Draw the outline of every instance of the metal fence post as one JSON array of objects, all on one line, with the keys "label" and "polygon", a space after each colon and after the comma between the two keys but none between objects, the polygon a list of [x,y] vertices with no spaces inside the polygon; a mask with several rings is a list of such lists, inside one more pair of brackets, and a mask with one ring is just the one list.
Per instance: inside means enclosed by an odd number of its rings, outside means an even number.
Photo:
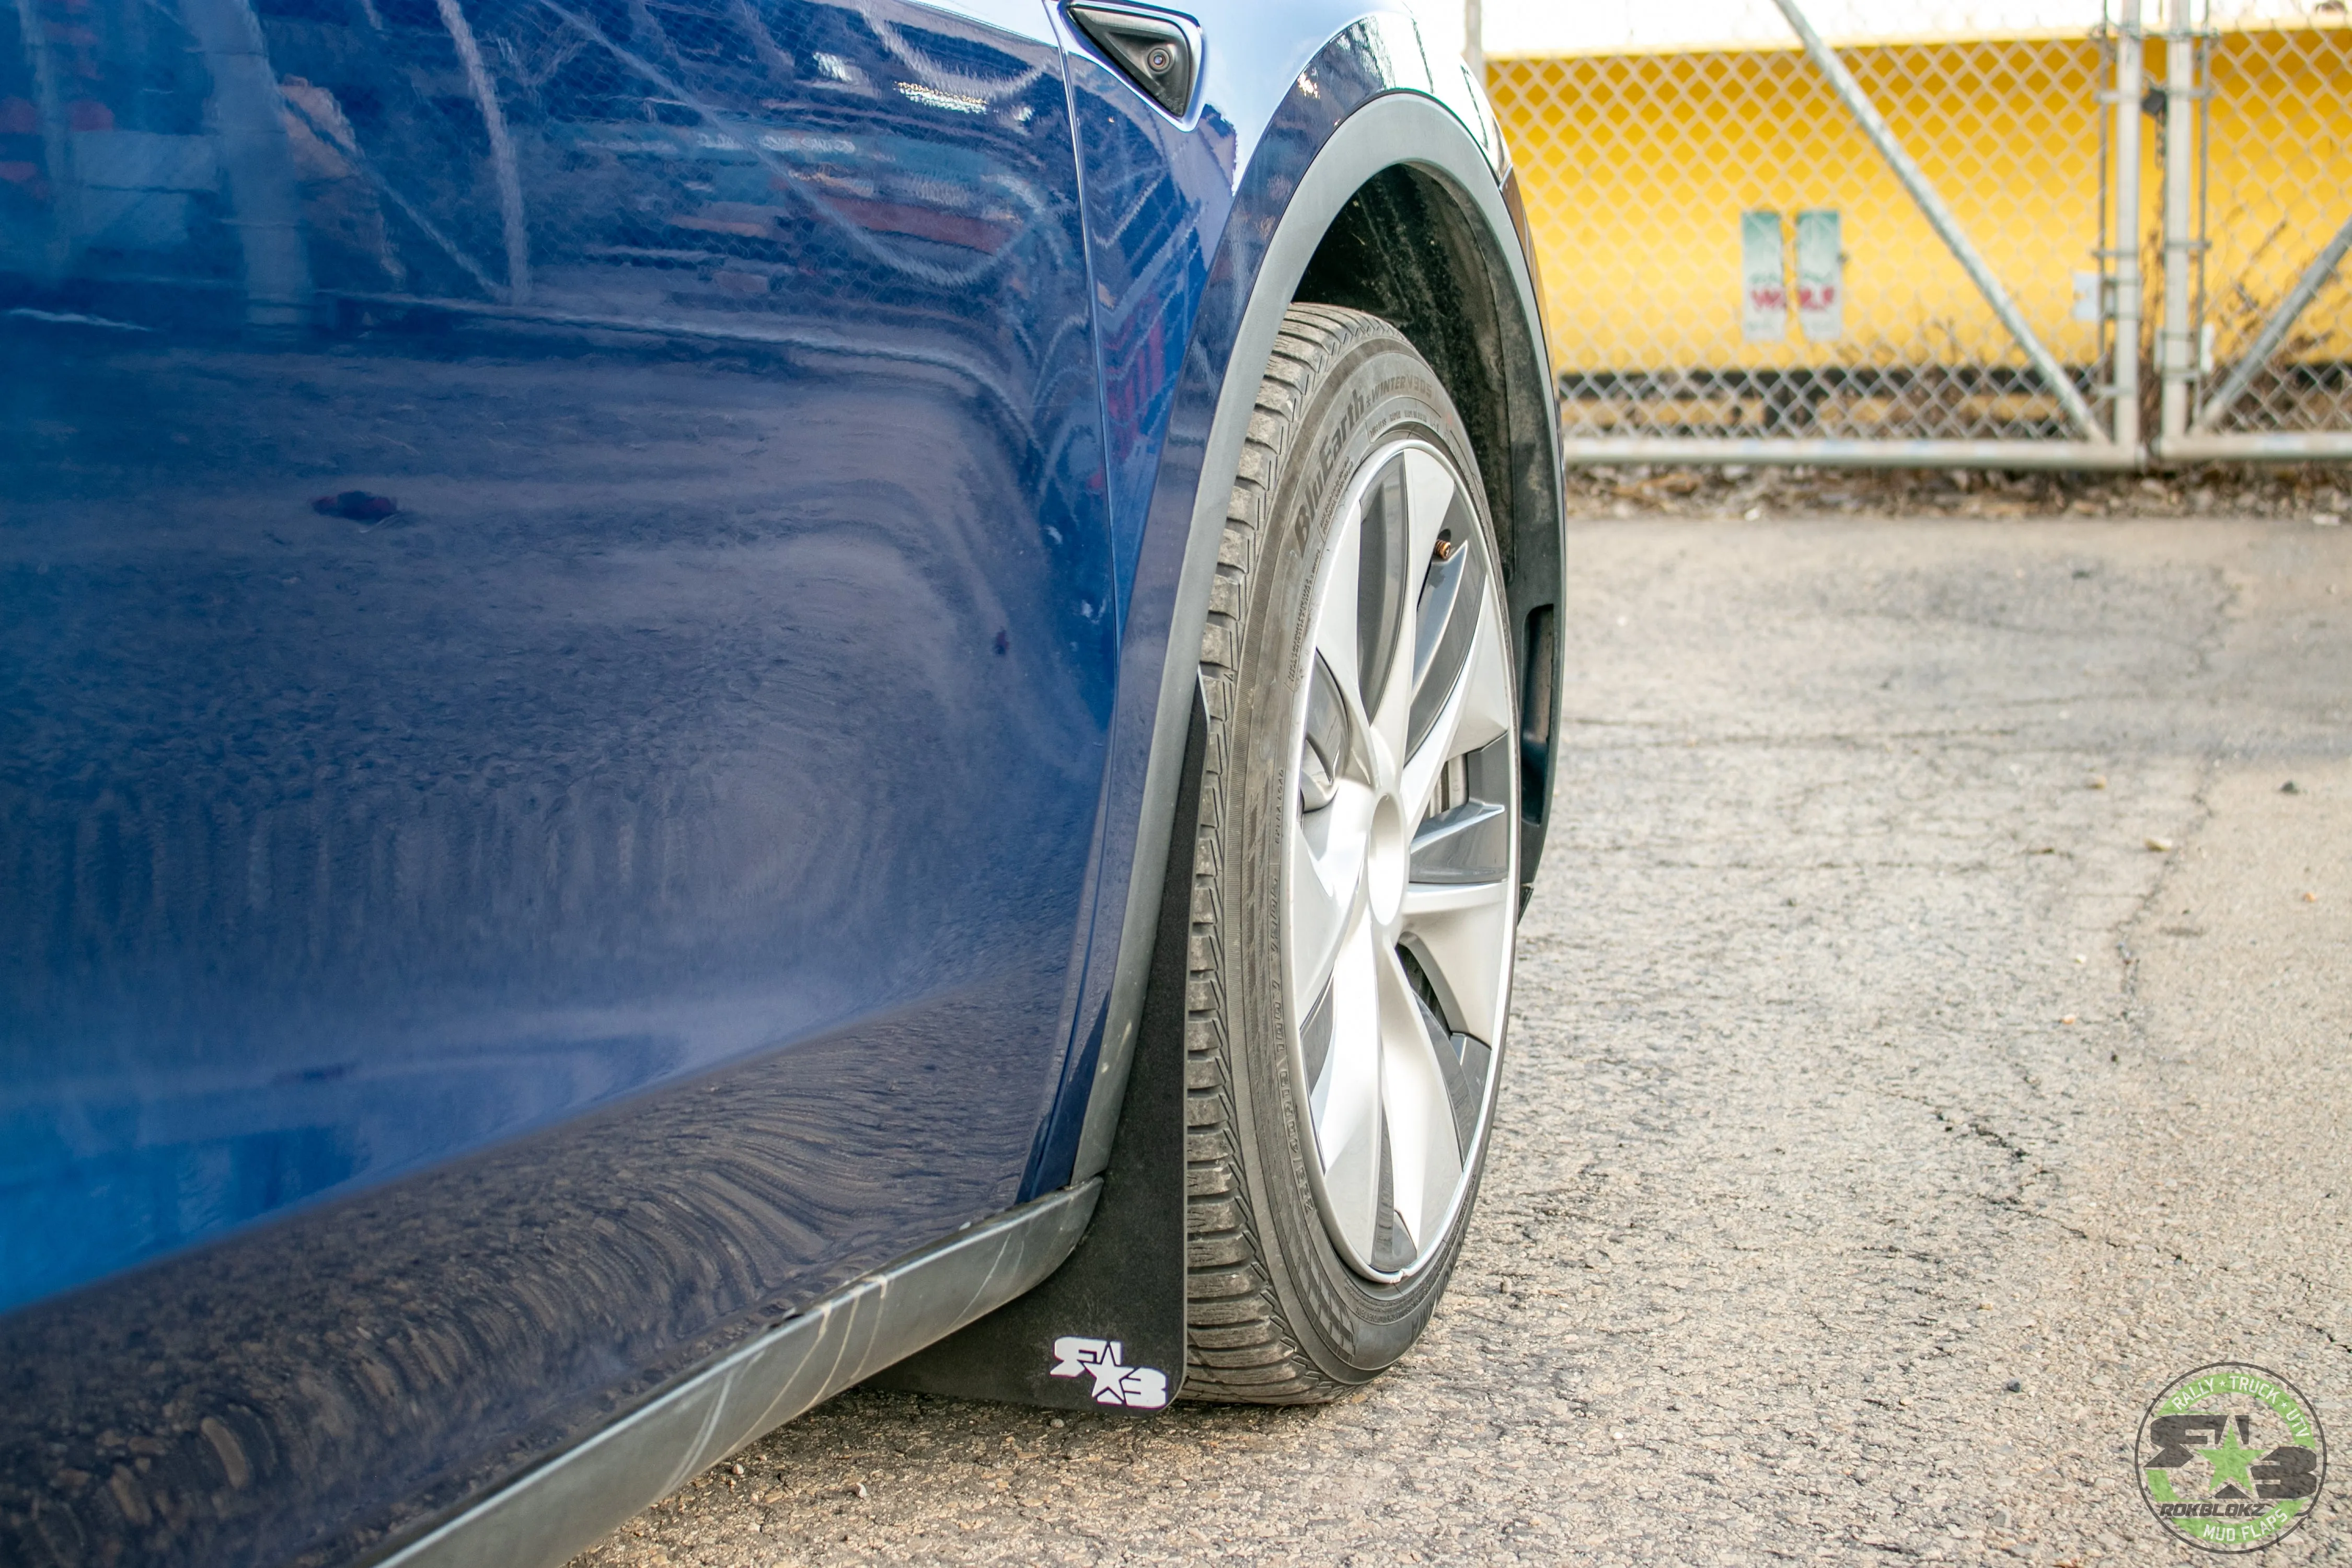
[{"label": "metal fence post", "polygon": [[[2221,205],[2199,214],[2194,247],[2184,253],[2200,275],[2219,264],[2221,287],[2191,311],[2189,333],[2176,352],[2198,361],[2194,376],[2180,376],[2185,405],[2179,429],[2168,418],[2177,373],[2167,363],[2168,422],[2156,451],[2167,462],[2352,460],[2352,315],[2337,285],[2352,240],[2343,195],[2352,184],[2352,151],[2342,128],[2352,121],[2352,37],[2329,3],[2282,7],[2273,0],[2203,0],[2205,28],[2191,38],[2200,86],[2192,99],[2202,179],[2218,180]],[[2209,368],[2204,333],[2221,337],[2221,364]]]},{"label": "metal fence post", "polygon": [[2192,184],[2200,96],[2191,0],[2172,0],[2166,35],[2167,71],[2164,162],[2164,308],[2158,358],[2162,383],[2159,428],[2162,438],[2175,439],[2187,432],[2192,384],[2200,371],[2191,318],[2190,266],[2200,240],[2192,231]]},{"label": "metal fence post", "polygon": [[2114,248],[2116,295],[2113,359],[2114,439],[2118,446],[2137,447],[2140,443],[2139,356],[2143,287],[2140,265],[2140,176],[2142,99],[2144,90],[2144,41],[2140,0],[2120,0],[2114,108],[2116,159]]}]

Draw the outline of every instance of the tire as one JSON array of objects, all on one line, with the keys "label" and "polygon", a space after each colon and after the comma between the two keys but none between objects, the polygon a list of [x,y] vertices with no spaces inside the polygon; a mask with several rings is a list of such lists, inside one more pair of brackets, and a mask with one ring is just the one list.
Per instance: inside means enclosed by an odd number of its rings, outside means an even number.
[{"label": "tire", "polygon": [[1207,728],[1202,755],[1187,986],[1187,1398],[1284,1404],[1328,1402],[1378,1375],[1416,1342],[1446,1286],[1474,1205],[1498,1081],[1517,910],[1517,702],[1495,533],[1465,432],[1435,374],[1392,326],[1359,311],[1304,303],[1290,308],[1261,385],[1227,514],[1199,668]]}]

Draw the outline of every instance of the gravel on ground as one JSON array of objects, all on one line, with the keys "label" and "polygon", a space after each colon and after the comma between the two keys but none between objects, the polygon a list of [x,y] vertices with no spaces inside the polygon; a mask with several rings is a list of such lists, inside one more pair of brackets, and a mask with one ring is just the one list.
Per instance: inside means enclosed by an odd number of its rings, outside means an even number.
[{"label": "gravel on ground", "polygon": [[2344,519],[2352,510],[2352,480],[2340,465],[2200,465],[2153,473],[2100,471],[1858,468],[1817,467],[1633,465],[1570,469],[1567,509],[1573,518],[1627,520],[1642,515],[1756,520],[1800,517],[2200,517]]}]

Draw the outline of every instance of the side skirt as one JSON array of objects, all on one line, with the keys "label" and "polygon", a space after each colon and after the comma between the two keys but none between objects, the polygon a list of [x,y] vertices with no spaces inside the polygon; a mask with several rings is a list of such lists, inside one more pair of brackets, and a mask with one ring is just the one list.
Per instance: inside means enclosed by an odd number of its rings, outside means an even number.
[{"label": "side skirt", "polygon": [[1070,1256],[1092,1216],[1103,1186],[1099,1178],[1039,1198],[854,1283],[703,1369],[614,1425],[518,1479],[382,1562],[388,1568],[554,1568],[714,1463],[803,1412],[1031,1289]]}]

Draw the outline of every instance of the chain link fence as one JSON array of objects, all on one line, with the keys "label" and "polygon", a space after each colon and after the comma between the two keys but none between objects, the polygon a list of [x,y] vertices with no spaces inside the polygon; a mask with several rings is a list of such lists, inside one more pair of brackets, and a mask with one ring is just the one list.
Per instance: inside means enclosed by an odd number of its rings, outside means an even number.
[{"label": "chain link fence", "polygon": [[[2147,5],[2027,0],[1955,5],[1705,0],[1685,6],[1562,8],[1531,26],[1488,26],[1488,82],[1512,147],[1542,266],[1570,459],[2126,466],[2161,457],[2347,456],[2347,311],[2341,258],[2352,226],[2352,27],[2333,0],[2147,0]],[[1809,52],[1797,26],[1808,20],[1827,40]]]},{"label": "chain link fence", "polygon": [[2195,125],[2189,286],[2189,338],[2182,346],[2195,371],[2189,398],[2196,426],[2219,435],[2352,431],[2352,284],[2343,259],[2352,241],[2352,34],[2344,5],[2313,5],[2300,17],[2242,0],[2215,0],[2193,40],[2192,105],[2205,110]]}]

